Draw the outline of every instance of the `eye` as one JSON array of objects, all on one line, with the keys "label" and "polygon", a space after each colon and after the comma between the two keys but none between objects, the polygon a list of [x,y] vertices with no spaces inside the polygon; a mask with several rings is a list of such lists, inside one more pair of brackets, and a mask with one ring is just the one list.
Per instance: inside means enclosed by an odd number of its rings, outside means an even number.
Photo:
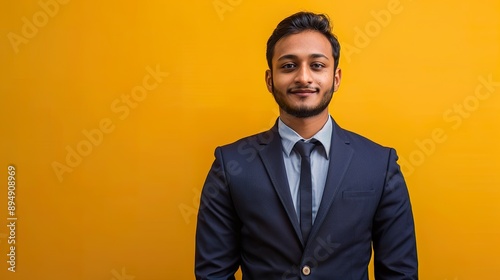
[{"label": "eye", "polygon": [[312,68],[317,69],[321,69],[325,67],[325,65],[321,63],[319,63],[315,62],[317,63],[312,63],[311,66]]},{"label": "eye", "polygon": [[295,64],[291,63],[287,63],[283,65],[282,64],[281,68],[286,69],[293,69],[295,68]]}]

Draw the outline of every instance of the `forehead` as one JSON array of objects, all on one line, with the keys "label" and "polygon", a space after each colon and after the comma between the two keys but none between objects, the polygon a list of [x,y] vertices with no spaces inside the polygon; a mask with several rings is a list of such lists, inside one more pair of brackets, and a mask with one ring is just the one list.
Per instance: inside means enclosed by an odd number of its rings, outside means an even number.
[{"label": "forehead", "polygon": [[317,31],[307,30],[299,33],[286,36],[282,38],[276,43],[274,51],[273,60],[277,60],[281,57],[287,55],[293,55],[299,57],[308,57],[312,54],[322,54],[333,61],[332,47],[328,39],[324,35]]}]

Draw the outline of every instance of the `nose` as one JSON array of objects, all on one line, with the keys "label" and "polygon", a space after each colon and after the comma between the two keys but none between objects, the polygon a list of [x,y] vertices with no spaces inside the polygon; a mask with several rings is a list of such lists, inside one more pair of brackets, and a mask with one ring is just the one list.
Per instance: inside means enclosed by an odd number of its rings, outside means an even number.
[{"label": "nose", "polygon": [[308,67],[304,66],[303,66],[296,72],[295,83],[298,84],[303,85],[307,85],[312,83],[312,75],[311,71]]}]

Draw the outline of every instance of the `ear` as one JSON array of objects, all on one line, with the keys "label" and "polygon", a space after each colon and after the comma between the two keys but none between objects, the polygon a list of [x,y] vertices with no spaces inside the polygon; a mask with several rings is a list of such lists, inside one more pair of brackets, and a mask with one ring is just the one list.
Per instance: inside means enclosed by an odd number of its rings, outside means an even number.
[{"label": "ear", "polygon": [[269,92],[272,93],[273,89],[273,85],[272,74],[271,70],[267,69],[265,73],[265,78],[266,86]]},{"label": "ear", "polygon": [[334,88],[334,92],[337,91],[340,85],[342,73],[340,68],[337,68],[334,74],[334,83],[333,81]]}]

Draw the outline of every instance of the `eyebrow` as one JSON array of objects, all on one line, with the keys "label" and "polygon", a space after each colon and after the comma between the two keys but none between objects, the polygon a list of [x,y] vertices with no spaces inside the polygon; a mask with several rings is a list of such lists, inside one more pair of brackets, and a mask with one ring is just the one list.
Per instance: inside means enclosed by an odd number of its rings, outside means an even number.
[{"label": "eyebrow", "polygon": [[[290,54],[286,54],[277,59],[277,61],[279,61],[289,59],[296,59],[299,57],[296,55]],[[324,58],[328,60],[329,60],[328,57],[322,54],[318,53],[314,53],[308,56],[311,58]]]}]

